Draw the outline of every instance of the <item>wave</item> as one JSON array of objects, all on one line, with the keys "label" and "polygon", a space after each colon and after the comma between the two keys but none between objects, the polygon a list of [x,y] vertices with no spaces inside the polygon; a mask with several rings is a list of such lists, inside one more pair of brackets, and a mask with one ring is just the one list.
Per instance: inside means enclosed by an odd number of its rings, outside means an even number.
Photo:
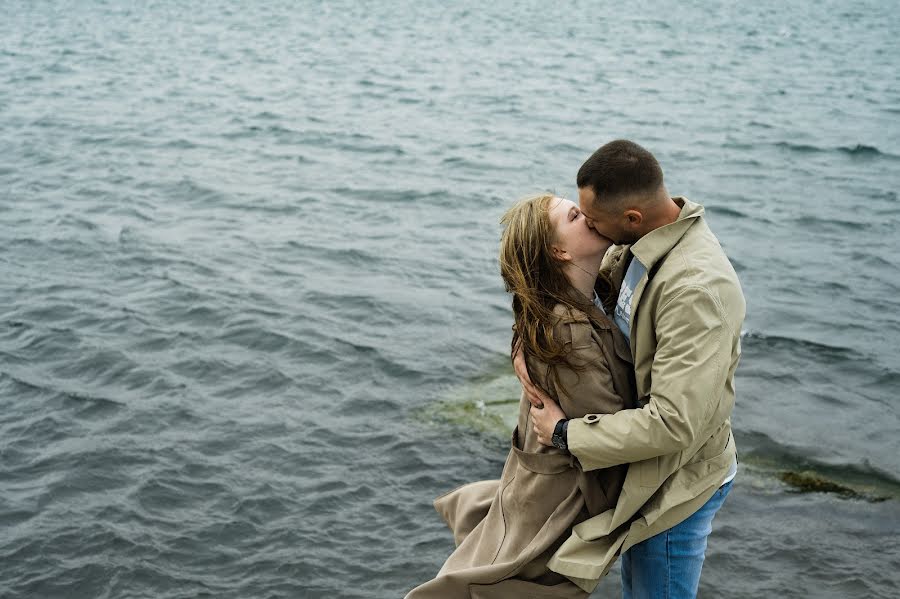
[{"label": "wave", "polygon": [[865,222],[856,222],[844,219],[826,218],[805,214],[790,220],[799,226],[810,227],[814,228],[819,232],[822,228],[831,227],[836,227],[856,231],[861,231],[871,228],[871,223]]},{"label": "wave", "polygon": [[[298,259],[324,260],[328,263],[348,266],[371,267],[384,261],[384,256],[368,250],[351,247],[347,247],[336,249],[330,248],[323,244],[308,243],[296,240],[289,240],[285,245],[292,251],[296,249],[299,253]],[[324,254],[325,258],[320,257]]]},{"label": "wave", "polygon": [[854,146],[840,146],[832,148],[824,148],[812,145],[788,142],[781,141],[774,144],[776,147],[803,154],[814,154],[835,152],[857,158],[877,158],[900,159],[900,156],[884,152],[874,146],[863,144],[857,144]]},{"label": "wave", "polygon": [[881,152],[877,147],[862,144],[858,144],[852,147],[838,147],[837,150],[844,153],[854,156],[889,156],[893,158],[897,158],[895,156]]},{"label": "wave", "polygon": [[329,189],[329,192],[339,196],[345,196],[370,202],[375,199],[380,202],[395,203],[401,204],[406,203],[429,201],[445,201],[452,193],[441,189],[426,192],[412,189],[394,189],[354,188],[342,186]]},{"label": "wave", "polygon": [[864,359],[864,357],[856,351],[846,347],[830,345],[822,343],[798,338],[775,335],[769,335],[747,330],[742,332],[741,336],[744,349],[752,348],[754,350],[758,349],[766,353],[765,350],[782,351],[794,353],[801,352],[807,355],[813,356],[818,360],[825,358],[835,361]]},{"label": "wave", "polygon": [[774,145],[780,148],[802,153],[822,153],[827,151],[825,149],[810,145],[804,144],[799,144],[787,142],[778,142]]},{"label": "wave", "polygon": [[718,205],[705,205],[705,210],[714,214],[728,216],[738,218],[748,218],[747,214],[731,207]]},{"label": "wave", "polygon": [[[898,265],[884,257],[869,251],[854,251],[849,255],[850,260],[858,264],[864,264],[874,272],[891,272],[897,270]],[[881,282],[893,287],[896,285],[885,276]]]}]

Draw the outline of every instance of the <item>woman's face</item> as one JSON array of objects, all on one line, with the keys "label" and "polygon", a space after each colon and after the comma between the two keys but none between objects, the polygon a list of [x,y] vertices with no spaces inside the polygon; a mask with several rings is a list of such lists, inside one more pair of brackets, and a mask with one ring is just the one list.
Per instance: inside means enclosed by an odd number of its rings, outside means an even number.
[{"label": "woman's face", "polygon": [[568,259],[578,263],[586,259],[596,259],[601,258],[612,244],[611,240],[601,235],[594,229],[588,226],[587,220],[576,203],[562,198],[555,198],[550,202],[549,211],[549,217],[555,231],[555,241],[554,246],[557,256],[564,260]]}]

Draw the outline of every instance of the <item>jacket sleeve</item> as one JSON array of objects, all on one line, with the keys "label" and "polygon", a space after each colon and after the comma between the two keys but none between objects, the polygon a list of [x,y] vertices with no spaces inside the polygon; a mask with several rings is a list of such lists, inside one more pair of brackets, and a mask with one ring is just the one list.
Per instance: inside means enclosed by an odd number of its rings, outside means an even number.
[{"label": "jacket sleeve", "polygon": [[586,471],[649,459],[661,455],[680,452],[692,444],[724,390],[730,361],[732,336],[720,302],[704,287],[689,286],[681,289],[658,310],[656,323],[657,347],[652,363],[650,398],[644,407],[606,415],[587,416],[570,422],[568,426],[568,448]]},{"label": "jacket sleeve", "polygon": [[[612,376],[605,357],[596,339],[592,337],[592,327],[586,316],[582,320],[570,321],[557,326],[557,333],[561,341],[570,346],[568,357],[574,367],[563,364],[554,366],[546,371],[546,378],[550,379],[547,384],[556,391],[556,396],[563,411],[570,418],[588,413],[610,413],[624,409],[625,401],[615,392]],[[554,370],[559,378],[553,378]]]}]

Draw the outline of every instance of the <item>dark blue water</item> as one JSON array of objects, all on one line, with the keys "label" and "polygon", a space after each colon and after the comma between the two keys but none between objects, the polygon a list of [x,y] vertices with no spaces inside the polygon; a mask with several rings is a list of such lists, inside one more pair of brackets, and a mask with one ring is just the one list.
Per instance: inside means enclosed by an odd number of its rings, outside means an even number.
[{"label": "dark blue water", "polygon": [[[652,150],[663,164],[669,190],[703,204],[744,285],[748,309],[734,426],[743,462],[737,483],[716,522],[700,592],[703,597],[896,597],[900,567],[900,200],[900,15],[891,3],[555,3],[321,2],[199,3],[172,0],[149,3],[0,1],[0,597],[396,597],[436,573],[453,542],[431,506],[433,497],[464,481],[498,477],[505,454],[503,433],[484,425],[480,401],[515,397],[507,355],[511,317],[496,264],[500,214],[519,195],[546,189],[574,198],[576,170],[593,149],[615,137],[630,137]],[[785,472],[832,485],[805,494]],[[615,570],[597,596],[618,596]]]}]

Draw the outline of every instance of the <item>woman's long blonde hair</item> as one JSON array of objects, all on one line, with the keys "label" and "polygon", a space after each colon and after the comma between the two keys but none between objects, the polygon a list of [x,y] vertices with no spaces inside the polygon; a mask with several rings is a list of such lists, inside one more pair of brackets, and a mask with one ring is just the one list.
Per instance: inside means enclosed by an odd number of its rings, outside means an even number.
[{"label": "woman's long blonde hair", "polygon": [[552,249],[556,233],[548,214],[556,197],[548,193],[521,199],[503,215],[501,222],[504,228],[501,238],[499,258],[501,274],[507,291],[513,295],[512,306],[515,321],[513,349],[519,344],[527,356],[533,356],[549,365],[565,364],[578,370],[585,365],[573,364],[567,357],[568,349],[553,336],[553,329],[559,318],[552,312],[558,303],[589,314],[590,302],[573,288],[563,270],[563,262],[554,257]]}]

